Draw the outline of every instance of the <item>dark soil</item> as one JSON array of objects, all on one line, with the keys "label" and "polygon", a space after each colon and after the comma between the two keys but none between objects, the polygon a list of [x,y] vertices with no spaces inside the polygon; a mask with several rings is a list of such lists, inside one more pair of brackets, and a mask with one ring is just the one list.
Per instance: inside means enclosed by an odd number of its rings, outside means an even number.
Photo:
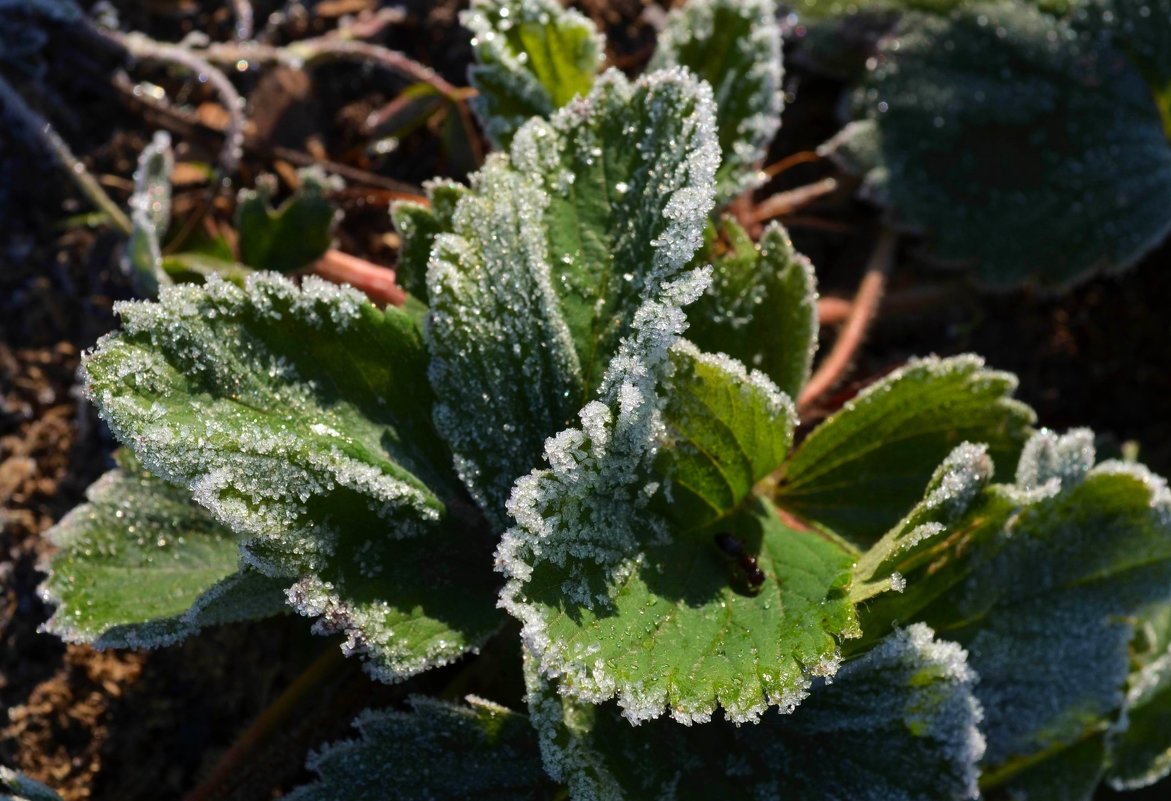
[{"label": "dark soil", "polygon": [[[205,778],[244,729],[336,642],[308,635],[306,622],[294,617],[209,631],[185,643],[152,653],[98,652],[36,632],[48,613],[37,596],[37,564],[53,550],[41,534],[82,498],[86,487],[108,467],[114,442],[76,389],[79,354],[116,325],[111,304],[132,294],[118,261],[120,238],[109,230],[64,222],[91,209],[32,142],[15,134],[0,141],[0,513],[0,763],[49,783],[67,800],[180,798]],[[914,354],[978,352],[993,366],[1020,375],[1020,394],[1053,429],[1087,425],[1099,433],[1102,452],[1114,453],[1128,440],[1140,444],[1142,459],[1162,475],[1171,472],[1171,381],[1167,343],[1171,341],[1171,244],[1122,277],[1096,280],[1059,299],[1030,294],[982,295],[922,262],[911,244],[903,252],[890,297],[915,286],[946,287],[935,299],[887,309],[832,406]],[[458,164],[425,129],[408,136],[388,156],[373,153],[359,123],[406,86],[398,79],[350,65],[336,65],[313,75],[280,70],[236,76],[250,100],[254,141],[238,177],[246,185],[261,171],[290,174],[279,147],[324,158],[409,186],[441,173],[462,177]],[[162,85],[194,110],[194,120],[161,119],[113,86],[118,60],[58,31],[33,69],[8,76],[54,124],[117,201],[126,201],[135,159],[157,125],[174,125],[180,162],[214,161],[218,143],[214,98],[177,75],[141,64],[132,75]],[[260,801],[307,779],[302,764],[309,747],[345,734],[353,712],[374,702],[395,703],[412,690],[519,697],[511,655],[499,654],[495,678],[465,674],[459,664],[394,689],[372,684],[350,662],[328,665],[328,678],[311,697],[291,704],[292,716],[263,744],[249,770],[234,772],[217,797]],[[824,294],[850,297],[872,244],[877,212],[851,199],[847,188],[785,219],[798,246],[815,261]],[[407,21],[387,28],[381,38],[462,85],[470,51],[456,20],[459,2],[410,2]],[[230,39],[232,19],[224,3],[179,0],[114,1],[124,25],[170,41],[200,30],[217,39]],[[789,70],[790,103],[774,157],[812,148],[836,131],[840,84]],[[352,181],[338,199],[348,213],[338,236],[341,250],[393,266],[396,246],[386,213],[387,189]],[[615,63],[634,70],[649,56],[654,37],[639,0],[584,0],[579,5],[607,29]],[[337,24],[338,15],[373,5],[362,0],[325,0],[276,29],[275,40],[286,41],[324,32]],[[832,174],[827,164],[797,166],[760,191],[760,197]],[[179,188],[175,207],[180,214],[207,203],[210,188],[196,180]],[[221,195],[210,216],[226,219],[231,203]],[[284,3],[256,0],[257,20]]]}]

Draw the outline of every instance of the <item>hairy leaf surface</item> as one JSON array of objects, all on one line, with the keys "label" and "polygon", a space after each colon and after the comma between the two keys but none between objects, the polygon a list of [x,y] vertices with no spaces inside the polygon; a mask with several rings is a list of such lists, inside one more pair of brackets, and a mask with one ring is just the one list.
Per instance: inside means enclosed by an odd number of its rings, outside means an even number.
[{"label": "hairy leaf surface", "polygon": [[39,591],[58,606],[44,628],[68,641],[91,643],[98,647],[158,647],[179,641],[210,625],[271,616],[285,610],[284,590],[290,582],[240,568],[239,539],[191,501],[189,490],[168,484],[146,472],[135,460],[123,454],[121,467],[107,473],[87,490],[87,502],[74,509],[47,534],[60,550],[53,558],[49,577]]},{"label": "hairy leaf surface", "polygon": [[[974,266],[985,284],[1009,286],[1031,281],[1047,286],[1067,286],[1100,271],[1116,271],[1131,266],[1171,231],[1171,144],[1152,91],[1139,67],[1105,36],[1081,31],[1025,3],[967,4],[947,15],[907,14],[879,52],[878,66],[857,96],[864,115],[877,125],[885,181],[869,180],[877,195],[888,197],[902,223],[929,231],[935,252],[943,261]],[[1167,28],[1167,15],[1155,10],[1148,26]]]},{"label": "hairy leaf surface", "polygon": [[426,337],[433,359],[429,375],[440,401],[435,415],[439,427],[456,452],[460,476],[499,526],[505,527],[504,505],[514,480],[538,464],[545,439],[565,427],[599,387],[604,367],[628,333],[641,300],[681,273],[702,240],[703,225],[712,204],[716,152],[710,92],[682,71],[663,71],[629,84],[617,71],[602,76],[588,97],[574,101],[548,121],[534,119],[517,134],[510,157],[493,156],[456,207],[451,234],[436,237],[427,282],[432,311]]},{"label": "hairy leaf surface", "polygon": [[1043,430],[1028,443],[1022,455],[1015,484],[988,486],[960,519],[931,544],[930,557],[906,572],[906,591],[877,596],[868,603],[862,624],[868,638],[881,635],[889,621],[922,620],[969,650],[972,665],[982,678],[976,692],[986,712],[987,768],[1009,774],[1018,760],[1071,746],[1122,709],[1133,625],[1128,618],[1171,595],[1171,497],[1164,482],[1140,467],[1110,461],[1093,468],[1094,452],[1090,432],[1076,431],[1063,438]]},{"label": "hairy leaf surface", "polygon": [[700,254],[710,259],[713,267],[713,281],[708,291],[689,311],[688,337],[704,350],[725,353],[766,374],[791,398],[797,398],[809,375],[818,335],[816,280],[812,264],[794,250],[786,232],[779,224],[770,224],[756,244],[741,226],[729,217],[721,221],[719,233],[726,240],[727,251],[714,253],[715,241]]},{"label": "hairy leaf surface", "polygon": [[565,8],[555,0],[474,0],[469,10],[461,15],[461,23],[474,33],[472,42],[477,63],[469,69],[469,79],[479,94],[472,102],[472,107],[493,144],[499,147],[507,147],[516,131],[532,117],[546,117],[575,97],[589,92],[604,59],[604,40],[590,20],[579,12]]},{"label": "hairy leaf surface", "polygon": [[711,85],[718,111],[717,120],[722,157],[717,177],[721,199],[726,200],[761,182],[760,165],[780,125],[783,104],[781,38],[776,8],[772,0],[691,0],[668,15],[666,25],[659,35],[656,53],[648,69],[683,65]]},{"label": "hairy leaf surface", "polygon": [[561,696],[530,667],[528,676],[530,712],[549,774],[569,785],[571,797],[584,801],[615,801],[654,798],[675,801],[738,798],[832,801],[949,801],[976,797],[977,765],[984,747],[977,725],[981,715],[971,692],[976,679],[958,645],[935,640],[927,626],[914,625],[890,636],[867,654],[843,666],[832,683],[818,683],[801,707],[788,716],[770,712],[756,725],[734,726],[723,720],[687,729],[662,720],[631,728],[610,705],[591,707]]},{"label": "hairy leaf surface", "polygon": [[[498,566],[509,578],[501,603],[524,623],[524,638],[543,672],[558,677],[561,692],[593,703],[615,698],[633,723],[667,712],[683,722],[707,721],[719,705],[731,721],[755,720],[771,703],[790,709],[803,697],[813,675],[831,674],[836,668],[837,638],[856,634],[854,611],[845,594],[854,555],[831,540],[786,526],[766,502],[751,497],[752,484],[772,469],[787,447],[795,417],[791,403],[764,378],[723,357],[707,357],[683,346],[668,360],[665,348],[683,323],[675,302],[641,310],[633,337],[619,353],[604,385],[613,389],[581,411],[581,429],[568,429],[549,441],[545,455],[551,467],[519,480],[509,507],[519,525],[507,533],[498,551]],[[713,539],[721,531],[738,539],[766,576],[755,594],[742,564],[724,554]],[[661,443],[666,443],[658,463],[666,481],[689,499],[656,498],[652,460]],[[659,415],[656,382],[671,372],[674,392]]]},{"label": "hairy leaf surface", "polygon": [[213,278],[205,287],[182,286],[165,289],[158,303],[121,303],[124,331],[106,337],[85,361],[87,390],[120,440],[132,447],[148,469],[167,480],[187,486],[215,518],[243,537],[249,561],[266,573],[297,578],[289,597],[301,613],[323,616],[319,629],[346,631],[348,649],[367,653],[374,674],[393,679],[451,659],[479,644],[498,623],[491,605],[490,541],[451,469],[451,455],[431,425],[432,395],[425,376],[427,358],[416,323],[396,309],[380,311],[358,293],[308,277],[300,289],[276,274],[252,274],[243,288]]},{"label": "hairy leaf surface", "polygon": [[290,801],[416,801],[464,801],[471,798],[492,801],[535,801],[552,795],[542,770],[537,742],[527,717],[469,695],[466,707],[418,696],[410,698],[411,712],[365,710],[355,721],[361,738],[332,744],[311,756],[308,767],[320,776],[315,783],[301,787],[286,797]]},{"label": "hairy leaf surface", "polygon": [[943,359],[932,357],[912,362],[864,390],[809,435],[785,465],[776,497],[779,506],[826,527],[864,547],[873,543],[913,508],[937,467],[954,447],[964,442],[986,443],[994,464],[1014,465],[1035,418],[1030,408],[1010,397],[1018,383],[1013,375],[986,369],[981,358],[969,355]]}]

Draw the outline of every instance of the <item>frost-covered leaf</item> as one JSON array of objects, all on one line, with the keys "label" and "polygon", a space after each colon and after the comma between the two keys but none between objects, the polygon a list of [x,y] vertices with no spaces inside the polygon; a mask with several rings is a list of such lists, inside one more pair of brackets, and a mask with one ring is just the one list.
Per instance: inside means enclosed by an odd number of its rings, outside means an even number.
[{"label": "frost-covered leaf", "polygon": [[1135,641],[1132,645],[1132,661],[1134,665],[1128,682],[1124,713],[1109,741],[1110,766],[1106,777],[1116,790],[1134,790],[1154,783],[1171,774],[1171,604],[1163,603],[1145,611],[1137,620]]},{"label": "frost-covered leaf", "polygon": [[428,301],[426,275],[432,248],[436,237],[441,233],[451,233],[456,205],[467,191],[466,187],[455,182],[436,180],[423,185],[431,205],[427,206],[415,202],[401,201],[392,205],[392,216],[394,224],[402,239],[396,271],[396,279],[408,292],[424,303]]},{"label": "frost-covered leaf", "polygon": [[[666,351],[684,322],[678,307],[703,288],[693,280],[669,287],[664,299],[644,306],[603,384],[602,397],[580,411],[581,428],[569,428],[548,441],[545,455],[551,467],[520,479],[508,506],[518,525],[506,534],[498,551],[498,567],[510,578],[500,602],[524,624],[523,635],[542,672],[558,677],[561,692],[592,703],[616,697],[625,717],[636,723],[668,712],[683,722],[707,721],[719,705],[731,721],[755,720],[772,703],[791,709],[804,695],[813,675],[832,674],[836,667],[837,639],[856,634],[853,606],[844,596],[854,554],[817,534],[788,528],[766,502],[748,496],[752,483],[774,463],[787,442],[794,418],[792,406],[759,374],[750,378],[739,365],[679,348],[670,360]],[[658,484],[651,465],[661,440],[674,445],[679,455],[664,455],[676,474],[667,478],[710,502],[702,517],[686,519],[686,511],[660,513],[660,498],[649,504]],[[742,561],[729,556],[714,537],[720,532],[735,538],[765,577],[758,588]],[[674,367],[677,382],[691,384],[659,414],[658,381]]]},{"label": "frost-covered leaf", "polygon": [[864,547],[873,543],[912,509],[936,469],[952,449],[964,442],[985,443],[994,464],[1014,465],[1035,418],[1030,408],[1010,398],[1018,383],[1013,375],[986,369],[981,358],[969,355],[943,359],[933,357],[914,361],[861,392],[840,411],[821,424],[799,446],[785,466],[775,499],[782,508],[822,525]]},{"label": "frost-covered leaf", "polygon": [[[860,108],[877,124],[885,182],[871,181],[878,195],[888,197],[900,222],[928,230],[935,253],[943,260],[974,265],[984,283],[1003,286],[1032,281],[1048,286],[1065,286],[1103,270],[1129,268],[1171,230],[1171,146],[1150,87],[1122,43],[1117,49],[1099,32],[1080,33],[1068,23],[1024,3],[972,4],[945,15],[907,14],[879,50],[878,65],[858,94]],[[1152,20],[1140,23],[1166,29],[1168,16],[1152,8]]]},{"label": "frost-covered leaf", "polygon": [[304,614],[321,617],[320,630],[345,630],[349,649],[367,653],[374,674],[393,679],[450,660],[478,645],[497,626],[489,538],[451,468],[451,456],[431,423],[433,397],[425,376],[427,357],[416,322],[395,309],[380,310],[355,291],[308,277],[300,288],[274,273],[257,273],[242,288],[214,278],[204,285],[165,288],[158,303],[119,304],[124,331],[105,337],[84,362],[88,392],[119,439],[133,448],[148,469],[165,479],[190,488],[198,502],[245,540],[248,561],[269,574],[296,577],[289,599]]},{"label": "frost-covered leaf", "polygon": [[133,229],[127,242],[124,256],[126,267],[133,279],[136,291],[146,297],[156,297],[160,287],[172,283],[163,268],[162,242],[171,223],[171,176],[174,166],[174,157],[169,133],[162,131],[155,134],[151,143],[141,153],[135,173],[135,189],[130,201],[130,213]]},{"label": "frost-covered leaf", "polygon": [[128,455],[122,455],[122,466],[107,473],[87,490],[87,502],[75,508],[47,534],[59,549],[40,592],[58,606],[44,628],[68,641],[91,643],[98,647],[157,647],[179,641],[210,625],[271,616],[284,611],[286,580],[274,579],[240,567],[239,539],[191,501],[190,491],[170,485],[148,473]]},{"label": "frost-covered leaf", "polygon": [[604,40],[590,20],[575,10],[565,8],[555,0],[473,0],[469,10],[461,14],[461,23],[474,33],[472,42],[477,63],[469,69],[469,80],[479,93],[472,101],[472,107],[493,144],[499,147],[507,147],[516,131],[533,116],[547,117],[575,97],[589,92],[604,58]]},{"label": "frost-covered leaf", "polygon": [[977,764],[984,747],[978,728],[980,713],[971,691],[976,678],[959,646],[934,639],[926,626],[914,625],[893,634],[867,654],[843,666],[832,683],[820,682],[800,708],[789,715],[768,712],[757,725],[734,726],[723,719],[689,729],[661,720],[631,728],[612,705],[593,707],[562,697],[533,670],[528,670],[530,712],[549,774],[568,785],[571,797],[580,801],[633,801],[650,798],[674,801],[743,798],[792,801],[955,801],[976,797]]},{"label": "frost-covered leaf", "polygon": [[767,226],[757,245],[733,219],[725,217],[720,226],[720,235],[726,240],[727,251],[710,253],[713,270],[712,287],[689,311],[688,338],[705,350],[725,353],[766,374],[791,398],[797,397],[808,378],[818,335],[816,280],[811,262],[794,250],[785,230],[778,223]]},{"label": "frost-covered leaf", "polygon": [[340,179],[328,177],[320,168],[311,167],[298,171],[298,189],[278,207],[271,205],[277,186],[273,176],[261,176],[254,189],[240,191],[235,220],[239,241],[240,260],[250,268],[289,273],[309,266],[322,257],[332,244],[334,228],[341,214],[325,194],[341,187]]},{"label": "frost-covered leaf", "polygon": [[311,756],[308,767],[320,776],[315,783],[301,787],[286,797],[287,801],[464,801],[475,798],[490,801],[536,801],[552,797],[543,772],[536,737],[526,716],[469,695],[466,707],[418,696],[410,698],[411,712],[365,710],[354,721],[361,738],[332,744]]},{"label": "frost-covered leaf", "polygon": [[1106,33],[1119,52],[1132,62],[1145,79],[1152,94],[1161,119],[1166,136],[1171,140],[1171,0],[1085,0],[1078,4],[1074,25],[1093,34]]},{"label": "frost-covered leaf", "polygon": [[1134,615],[1152,604],[1171,600],[1171,496],[1164,482],[1138,466],[1109,461],[1095,467],[1091,433],[1078,430],[1062,438],[1042,430],[1022,452],[1016,484],[989,486],[965,514],[931,543],[930,557],[905,572],[906,591],[875,596],[866,605],[862,626],[868,637],[880,635],[890,621],[922,620],[968,649],[972,666],[981,677],[976,693],[986,712],[987,769],[1010,776],[1022,763],[1074,744],[1122,709]]},{"label": "frost-covered leaf", "polygon": [[433,360],[429,376],[440,400],[436,413],[437,424],[456,452],[460,475],[493,519],[504,526],[504,505],[515,478],[538,465],[545,439],[564,428],[598,388],[605,366],[630,328],[639,303],[681,273],[702,241],[704,223],[713,201],[717,156],[710,90],[682,71],[662,71],[632,83],[613,70],[599,79],[588,97],[575,100],[548,120],[533,120],[516,135],[509,159],[498,153],[471,181],[471,190],[457,203],[451,233],[436,238],[427,281],[432,313],[426,335]]},{"label": "frost-covered leaf", "polygon": [[658,470],[670,483],[670,508],[667,515],[687,528],[699,528],[728,514],[752,491],[754,485],[779,465],[788,454],[798,416],[791,400],[760,372],[749,373],[741,363],[722,355],[703,354],[690,343],[680,342],[671,352],[675,370],[668,386],[664,418],[667,430]]},{"label": "frost-covered leaf", "polygon": [[[28,778],[6,767],[0,766],[0,801],[61,801],[61,797],[43,784]],[[4,3],[0,0],[0,11]]]},{"label": "frost-covered leaf", "polygon": [[722,158],[717,177],[721,199],[726,200],[760,183],[760,165],[780,125],[783,104],[781,38],[776,8],[772,0],[691,0],[670,13],[659,37],[656,53],[648,69],[657,69],[676,65],[686,67],[713,87]]}]

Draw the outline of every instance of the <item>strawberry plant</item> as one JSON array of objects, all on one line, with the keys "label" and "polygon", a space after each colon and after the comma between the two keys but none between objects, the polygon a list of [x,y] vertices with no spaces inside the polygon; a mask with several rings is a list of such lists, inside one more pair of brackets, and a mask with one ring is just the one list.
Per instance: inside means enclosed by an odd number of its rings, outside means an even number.
[{"label": "strawberry plant", "polygon": [[[434,181],[426,202],[395,205],[406,305],[382,309],[350,287],[282,275],[321,251],[334,217],[315,188],[274,210],[265,191],[245,197],[237,222],[256,272],[170,269],[158,245],[168,222],[163,141],[143,157],[128,258],[157,299],[119,303],[120,326],[84,358],[85,390],[122,445],[117,465],[51,533],[58,547],[41,592],[57,607],[46,629],[67,640],[107,647],[160,647],[222,622],[269,617],[291,607],[383,682],[398,682],[504,644],[525,687],[525,701],[413,697],[407,709],[366,709],[355,721],[359,736],[310,755],[316,778],[289,798],[859,799],[1088,798],[1104,779],[1120,789],[1148,785],[1168,772],[1168,615],[1171,608],[1171,494],[1165,481],[1134,462],[1098,459],[1091,432],[1038,429],[1033,411],[1013,397],[1017,380],[972,356],[917,358],[874,383],[816,426],[802,425],[797,402],[809,392],[818,328],[814,271],[776,224],[754,239],[720,210],[759,178],[760,158],[780,123],[780,33],[770,1],[694,0],[671,15],[651,69],[636,80],[600,67],[601,38],[586,18],[546,0],[481,0],[464,19],[476,37],[476,111],[498,148],[466,182]],[[0,785],[13,798],[47,798],[45,789],[3,770]]]}]

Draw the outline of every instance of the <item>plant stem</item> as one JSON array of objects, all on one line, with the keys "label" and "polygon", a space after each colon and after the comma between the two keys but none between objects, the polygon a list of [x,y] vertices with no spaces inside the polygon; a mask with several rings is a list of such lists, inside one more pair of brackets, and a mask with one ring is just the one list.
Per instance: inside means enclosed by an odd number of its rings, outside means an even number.
[{"label": "plant stem", "polygon": [[240,40],[247,40],[252,38],[254,30],[254,13],[250,0],[232,0],[231,4],[236,18],[235,31],[236,38]]},{"label": "plant stem", "polygon": [[226,75],[208,61],[186,47],[158,42],[136,32],[127,34],[87,24],[88,29],[92,34],[116,44],[136,59],[150,60],[178,65],[196,74],[199,80],[209,82],[219,95],[229,118],[219,162],[221,175],[227,178],[236,172],[242,153],[246,124],[244,100]]},{"label": "plant stem", "polygon": [[897,242],[897,235],[889,229],[883,229],[879,236],[865,273],[852,304],[849,316],[830,353],[821,363],[801,393],[798,403],[799,410],[805,411],[820,397],[841,379],[855,356],[877,311],[887,279],[892,268]]},{"label": "plant stem", "polygon": [[310,269],[313,273],[332,282],[349,284],[363,292],[375,303],[382,306],[388,305],[401,306],[406,302],[406,292],[396,283],[395,270],[377,265],[335,249],[331,249],[316,263]]},{"label": "plant stem", "polygon": [[0,76],[0,102],[15,121],[28,129],[66,170],[76,185],[92,204],[104,214],[114,226],[128,237],[133,230],[133,224],[123,210],[105,191],[100,184],[75,155],[49,122],[34,111],[4,78]]},{"label": "plant stem", "polygon": [[223,796],[224,786],[235,772],[248,764],[253,753],[292,718],[302,701],[313,691],[317,689],[345,663],[345,659],[337,645],[329,644],[323,653],[282,692],[253,722],[237,739],[221,759],[210,775],[193,790],[184,797],[184,801],[212,801]]},{"label": "plant stem", "polygon": [[752,222],[761,223],[792,212],[805,206],[817,199],[835,191],[839,185],[833,177],[828,177],[807,185],[784,191],[775,194],[757,204],[751,216]]}]

